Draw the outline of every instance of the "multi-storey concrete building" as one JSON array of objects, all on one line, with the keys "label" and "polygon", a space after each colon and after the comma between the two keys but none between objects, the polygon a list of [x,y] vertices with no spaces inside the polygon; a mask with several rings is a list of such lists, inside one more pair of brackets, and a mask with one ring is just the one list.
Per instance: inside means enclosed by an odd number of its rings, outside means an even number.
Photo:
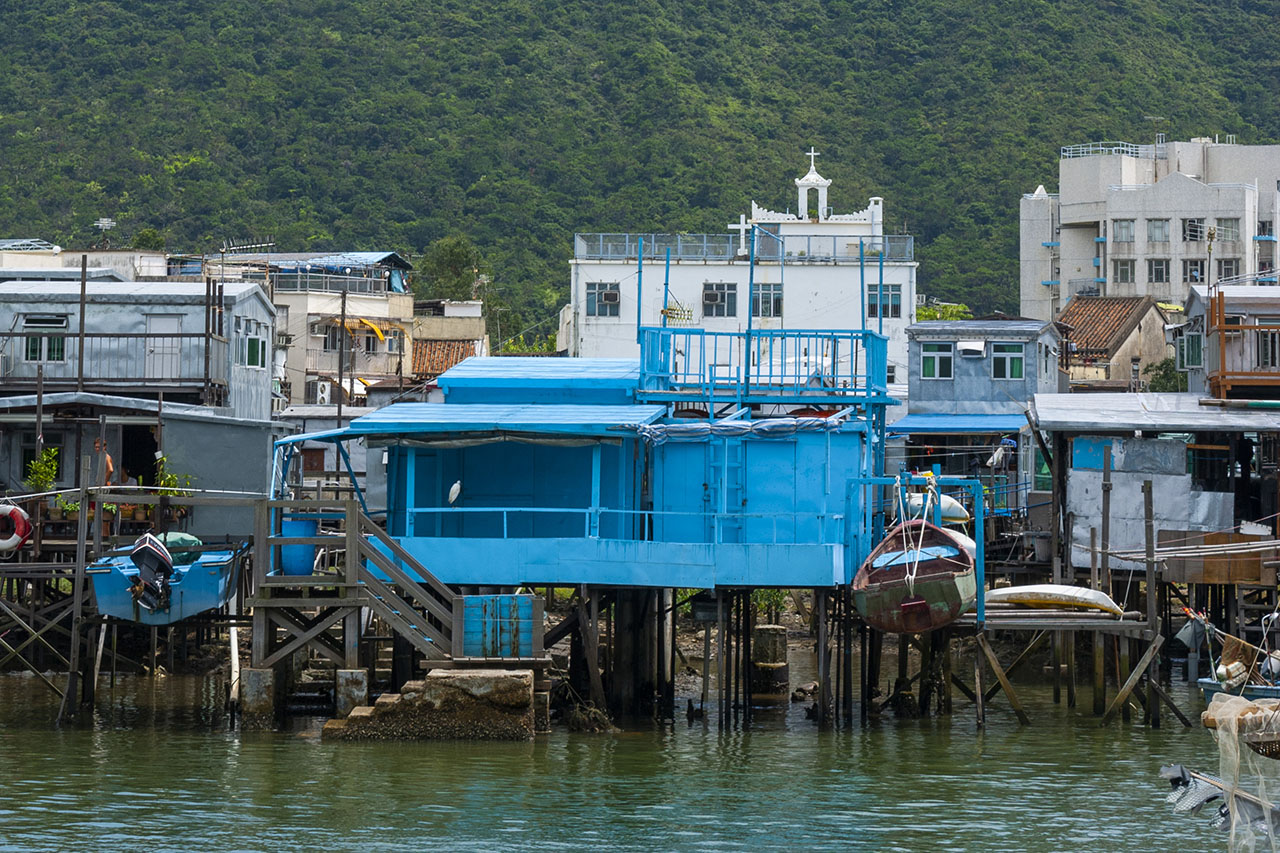
[{"label": "multi-storey concrete building", "polygon": [[1243,283],[1276,283],[1276,224],[1280,202],[1280,145],[1248,146],[1201,137],[1187,142],[1166,142],[1161,135],[1153,146],[1108,142],[1063,147],[1059,164],[1059,194],[1049,194],[1042,185],[1021,200],[1020,286],[1021,314],[1039,319],[1052,320],[1075,294],[1110,296],[1151,296],[1161,302],[1186,303],[1191,286],[1208,282]]},{"label": "multi-storey concrete building", "polygon": [[798,212],[775,212],[752,203],[751,215],[727,226],[738,234],[576,234],[571,271],[571,303],[562,310],[558,340],[570,355],[592,357],[633,357],[639,354],[638,326],[696,326],[710,331],[870,329],[889,336],[889,383],[904,381],[907,359],[905,328],[914,320],[917,266],[911,236],[884,234],[884,199],[872,196],[866,209],[851,214],[834,214],[826,199],[831,181],[818,174],[812,160],[809,172],[796,180]]}]

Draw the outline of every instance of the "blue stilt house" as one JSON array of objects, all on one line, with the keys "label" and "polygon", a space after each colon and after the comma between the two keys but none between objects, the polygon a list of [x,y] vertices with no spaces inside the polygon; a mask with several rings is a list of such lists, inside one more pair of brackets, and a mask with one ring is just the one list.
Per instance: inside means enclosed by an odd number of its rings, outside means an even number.
[{"label": "blue stilt house", "polygon": [[303,440],[358,441],[386,449],[386,528],[405,550],[446,584],[493,587],[584,584],[676,588],[755,587],[827,587],[847,583],[877,538],[869,480],[884,475],[884,408],[893,403],[886,390],[886,338],[871,331],[801,331],[711,332],[697,328],[640,328],[641,359],[470,358],[438,378],[445,402],[394,404],[359,419],[342,429],[288,438],[278,444],[279,485],[284,490],[295,451]]}]

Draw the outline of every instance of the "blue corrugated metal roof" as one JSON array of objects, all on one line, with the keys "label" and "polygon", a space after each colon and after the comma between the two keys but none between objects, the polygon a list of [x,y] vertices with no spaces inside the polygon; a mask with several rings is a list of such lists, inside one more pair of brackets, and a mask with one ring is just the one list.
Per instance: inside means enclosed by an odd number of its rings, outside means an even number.
[{"label": "blue corrugated metal roof", "polygon": [[401,403],[385,407],[354,421],[346,428],[289,437],[278,444],[317,439],[345,439],[369,436],[407,436],[428,434],[508,432],[589,436],[619,435],[610,428],[626,425],[653,423],[665,414],[665,406],[655,405],[483,404]]},{"label": "blue corrugated metal roof", "polygon": [[926,434],[989,433],[1014,433],[1027,426],[1026,417],[1020,414],[911,414],[885,427],[889,434]]},{"label": "blue corrugated metal roof", "polygon": [[506,386],[511,384],[553,386],[579,384],[597,387],[636,387],[640,371],[639,359],[519,357],[500,357],[472,357],[451,368],[438,378],[438,385],[447,392],[451,387],[472,386]]}]

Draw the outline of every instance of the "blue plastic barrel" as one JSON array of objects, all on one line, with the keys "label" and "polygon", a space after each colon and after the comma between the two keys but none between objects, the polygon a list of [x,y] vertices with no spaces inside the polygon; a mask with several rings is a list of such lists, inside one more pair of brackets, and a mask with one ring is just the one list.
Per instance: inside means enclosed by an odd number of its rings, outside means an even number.
[{"label": "blue plastic barrel", "polygon": [[[317,549],[316,545],[285,545],[280,547],[281,555],[280,572],[285,575],[308,575],[312,574]],[[282,520],[281,535],[289,538],[313,537],[317,535],[318,521],[313,519]]]}]

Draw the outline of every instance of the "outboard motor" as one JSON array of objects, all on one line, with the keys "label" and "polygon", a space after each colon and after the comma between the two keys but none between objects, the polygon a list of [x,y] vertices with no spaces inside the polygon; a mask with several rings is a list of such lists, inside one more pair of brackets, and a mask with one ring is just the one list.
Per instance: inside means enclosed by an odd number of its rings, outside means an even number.
[{"label": "outboard motor", "polygon": [[149,611],[164,610],[169,606],[170,591],[169,580],[173,570],[173,559],[164,544],[150,532],[144,534],[135,541],[131,554],[131,560],[140,570],[130,590],[136,603]]}]

